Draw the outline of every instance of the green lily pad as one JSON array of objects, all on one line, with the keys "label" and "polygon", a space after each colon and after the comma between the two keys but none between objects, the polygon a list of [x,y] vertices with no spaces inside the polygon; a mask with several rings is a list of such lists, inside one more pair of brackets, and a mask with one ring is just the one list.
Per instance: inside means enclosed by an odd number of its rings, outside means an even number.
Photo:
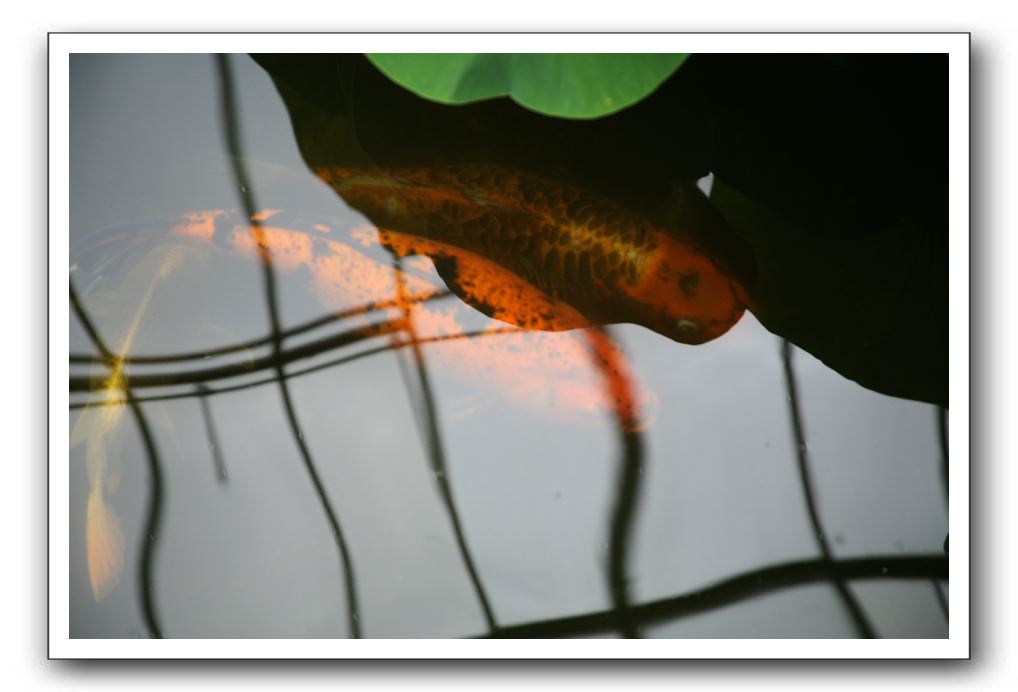
[{"label": "green lily pad", "polygon": [[447,104],[461,104],[505,96],[525,107],[543,114],[566,118],[591,119],[617,112],[647,97],[686,60],[689,54],[368,54],[368,59],[393,81],[421,97]]}]

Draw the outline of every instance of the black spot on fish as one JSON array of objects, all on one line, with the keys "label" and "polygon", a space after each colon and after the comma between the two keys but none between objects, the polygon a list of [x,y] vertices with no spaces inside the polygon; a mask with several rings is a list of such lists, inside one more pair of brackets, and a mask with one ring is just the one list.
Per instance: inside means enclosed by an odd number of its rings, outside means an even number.
[{"label": "black spot on fish", "polygon": [[612,267],[618,267],[621,258],[617,251],[612,251],[608,258],[608,264]]},{"label": "black spot on fish", "polygon": [[594,277],[599,278],[604,278],[607,270],[607,264],[605,256],[599,253],[593,262],[592,268]]},{"label": "black spot on fish", "polygon": [[678,282],[683,293],[690,298],[695,297],[697,291],[699,279],[699,273],[695,272],[690,272],[692,273],[680,274]]},{"label": "black spot on fish", "polygon": [[497,310],[494,306],[487,302],[474,299],[470,301],[465,301],[480,312],[490,318],[496,318],[496,314]]},{"label": "black spot on fish", "polygon": [[457,293],[462,289],[459,279],[459,272],[457,259],[455,257],[443,256],[432,257],[435,268],[450,290]]}]

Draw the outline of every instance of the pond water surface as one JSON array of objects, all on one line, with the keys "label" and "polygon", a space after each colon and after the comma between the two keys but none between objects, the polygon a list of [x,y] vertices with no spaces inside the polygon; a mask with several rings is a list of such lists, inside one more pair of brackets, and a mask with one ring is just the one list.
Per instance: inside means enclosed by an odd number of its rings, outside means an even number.
[{"label": "pond water surface", "polygon": [[[371,299],[322,291],[322,276],[275,261],[270,309],[263,264],[215,242],[172,244],[165,234],[191,211],[229,210],[242,220],[245,202],[286,210],[314,234],[314,225],[375,232],[373,224],[307,169],[285,105],[267,72],[244,55],[230,58],[246,181],[242,191],[224,133],[218,63],[209,55],[74,55],[71,61],[71,284],[82,312],[71,311],[71,430],[108,374],[95,338],[139,361],[122,365],[134,403],[97,439],[95,420],[79,427],[94,441],[71,446],[70,619],[71,637],[468,637],[472,636],[859,637],[859,612],[872,632],[883,637],[947,637],[946,580],[895,575],[911,557],[942,556],[947,520],[937,408],[868,391],[794,346],[786,353],[797,390],[790,392],[781,339],[763,328],[750,311],[719,338],[693,346],[631,323],[610,326],[630,397],[644,396],[639,424],[627,425],[612,405],[576,410],[552,386],[563,371],[538,353],[525,365],[463,350],[464,339],[407,346],[406,331],[371,332],[394,312],[334,315]],[[449,292],[432,265],[382,253],[376,264],[436,291],[416,312],[418,329],[428,329],[424,315],[455,317],[458,329],[488,329],[491,319]],[[608,401],[613,380],[584,352],[585,341],[571,332],[550,332],[576,354],[564,357],[592,398]],[[101,498],[122,532],[122,561],[116,561],[115,529],[107,528],[104,548],[89,547],[98,472]],[[833,559],[857,560],[855,578],[836,583],[805,563],[822,557],[814,520]],[[106,566],[89,565],[89,550],[105,551]],[[807,463],[810,493],[804,490],[801,462]],[[795,429],[795,408],[801,419],[802,450]],[[274,318],[285,341],[271,338]],[[871,574],[882,559],[891,569]]]}]

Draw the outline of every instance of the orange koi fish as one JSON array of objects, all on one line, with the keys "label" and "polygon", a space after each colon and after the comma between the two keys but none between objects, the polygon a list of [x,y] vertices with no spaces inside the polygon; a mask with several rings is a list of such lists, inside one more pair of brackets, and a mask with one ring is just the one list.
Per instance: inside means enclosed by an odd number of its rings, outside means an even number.
[{"label": "orange koi fish", "polygon": [[[586,190],[520,172],[488,165],[463,165],[422,169],[398,169],[381,175],[340,168],[317,168],[314,173],[378,226],[453,245],[495,262],[554,298],[568,304],[594,325],[632,321],[682,343],[699,344],[722,335],[740,319],[748,302],[744,288],[697,248],[674,237],[644,217]],[[454,268],[438,268],[454,293],[459,282]]]}]

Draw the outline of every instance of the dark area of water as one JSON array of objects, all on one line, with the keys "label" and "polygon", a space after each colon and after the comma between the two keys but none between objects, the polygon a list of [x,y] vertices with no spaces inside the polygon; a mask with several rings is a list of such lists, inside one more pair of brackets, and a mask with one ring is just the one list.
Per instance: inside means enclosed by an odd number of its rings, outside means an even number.
[{"label": "dark area of water", "polygon": [[[736,97],[707,99],[668,121],[667,100],[737,62],[735,57],[696,56],[647,103],[599,124],[542,119],[504,101],[480,104],[448,117],[443,107],[416,104],[356,57],[76,55],[71,59],[71,424],[85,440],[70,449],[70,620],[72,637],[570,637],[946,637],[944,415],[937,371],[922,379],[898,366],[905,352],[889,349],[888,315],[866,311],[867,300],[899,294],[899,281],[940,294],[938,240],[917,243],[915,234],[945,222],[937,202],[898,208],[878,184],[863,185],[874,200],[864,211],[903,231],[877,248],[872,231],[851,238],[841,211],[855,190],[820,205],[814,177],[774,155],[774,185],[760,187],[722,136]],[[379,212],[335,193],[308,166],[359,166],[370,172],[467,163],[493,164],[581,188],[680,230],[691,217],[702,235],[687,238],[751,291],[755,307],[719,338],[692,346],[635,324],[611,325],[608,332],[543,332],[521,346],[503,335],[448,339],[446,317],[462,332],[490,329],[491,306],[475,301],[437,264],[375,244]],[[871,270],[867,291],[848,298],[804,271],[781,283],[788,258],[829,260],[848,240],[890,263],[903,252],[913,259],[893,277]],[[784,215],[779,242],[727,230],[716,209],[688,192],[693,180],[730,171],[716,180]],[[230,245],[234,228],[258,234],[244,218],[263,208],[284,210],[263,224],[312,237],[315,263],[290,266],[279,252],[268,266]],[[103,599],[98,601],[85,530],[97,488],[123,532],[123,564],[100,575]],[[919,308],[899,321],[917,368],[947,353]],[[230,209],[207,241],[180,242],[169,233],[189,212]],[[887,155],[912,157],[905,190],[918,194],[940,154],[907,143]],[[936,93],[938,66],[905,59],[895,68],[920,75],[909,85],[913,106]],[[101,407],[101,383],[119,366],[126,376],[129,405]],[[875,124],[833,153],[865,173],[852,153],[862,140],[892,147]],[[372,263],[355,271],[341,248],[359,240]],[[835,301],[822,321],[800,319],[819,308],[798,295]],[[593,357],[610,338],[622,348],[613,366]],[[770,68],[818,69],[812,57],[788,58]],[[857,84],[878,67],[864,62],[842,67]],[[761,115],[761,127],[801,117],[776,109]],[[863,319],[873,336],[843,331],[842,322]],[[641,403],[638,424],[611,399]],[[833,276],[854,274],[858,256],[845,256]],[[317,77],[323,58],[338,81],[334,89]],[[907,118],[895,98],[888,107],[896,127]],[[689,202],[680,214],[666,211],[679,193]],[[935,137],[941,124],[935,117],[923,125]],[[119,410],[114,424],[94,413]],[[339,274],[314,270],[335,261]]]}]

